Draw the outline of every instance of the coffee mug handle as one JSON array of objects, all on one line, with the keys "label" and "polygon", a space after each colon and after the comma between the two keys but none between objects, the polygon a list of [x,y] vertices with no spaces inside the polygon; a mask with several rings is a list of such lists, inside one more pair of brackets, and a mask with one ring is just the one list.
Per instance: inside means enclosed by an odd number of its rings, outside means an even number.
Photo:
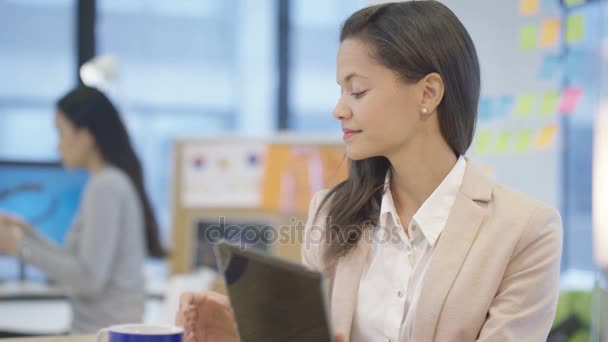
[{"label": "coffee mug handle", "polygon": [[109,329],[107,328],[103,328],[98,331],[96,335],[96,341],[98,342],[102,342],[102,339],[105,334],[107,337],[107,333],[109,332]]}]

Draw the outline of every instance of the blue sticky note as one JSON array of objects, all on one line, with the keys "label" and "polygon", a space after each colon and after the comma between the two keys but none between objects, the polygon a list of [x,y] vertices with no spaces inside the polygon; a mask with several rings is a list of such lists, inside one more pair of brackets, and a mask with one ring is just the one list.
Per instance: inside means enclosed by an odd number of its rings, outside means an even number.
[{"label": "blue sticky note", "polygon": [[585,65],[585,55],[579,52],[573,51],[568,54],[565,61],[564,66],[564,77],[569,80],[580,79],[584,71]]},{"label": "blue sticky note", "polygon": [[553,8],[557,6],[559,0],[542,0],[541,3],[541,8],[544,9],[548,9]]},{"label": "blue sticky note", "polygon": [[507,116],[511,111],[515,101],[513,96],[504,95],[499,98],[497,102],[498,102],[496,110],[496,114],[502,117]]},{"label": "blue sticky note", "polygon": [[479,102],[478,109],[478,117],[480,121],[487,121],[492,119],[493,113],[493,102],[491,98],[489,97],[482,97]]},{"label": "blue sticky note", "polygon": [[553,79],[559,71],[560,67],[560,61],[558,56],[552,55],[548,55],[544,57],[538,76],[541,79],[546,80]]}]

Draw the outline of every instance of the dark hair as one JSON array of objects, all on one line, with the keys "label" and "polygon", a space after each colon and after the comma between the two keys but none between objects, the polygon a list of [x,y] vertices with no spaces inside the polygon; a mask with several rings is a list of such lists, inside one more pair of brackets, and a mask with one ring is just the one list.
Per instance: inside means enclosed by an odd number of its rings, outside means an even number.
[{"label": "dark hair", "polygon": [[159,241],[158,225],[144,187],[142,168],[133,148],[125,126],[122,121],[118,112],[112,103],[101,91],[90,87],[80,86],[67,94],[57,102],[57,107],[61,112],[75,127],[88,129],[94,139],[104,161],[120,169],[128,175],[138,194],[143,210],[148,255],[154,257],[164,257],[166,254]]},{"label": "dark hair", "polygon": [[[416,82],[431,73],[438,73],[444,81],[445,93],[438,107],[438,117],[441,134],[456,155],[463,155],[469,147],[473,139],[476,122],[480,85],[480,71],[475,47],[466,29],[451,10],[437,1],[407,1],[382,4],[365,8],[351,15],[342,26],[340,42],[350,38],[359,39],[371,47],[371,55],[376,61],[395,72],[405,82]],[[358,242],[366,228],[377,224],[384,187],[384,180],[391,163],[384,157],[373,157],[368,159],[351,161],[348,179],[334,187],[322,202],[320,208],[327,206],[326,231],[327,247],[324,252],[324,261],[329,264],[348,252]]]}]

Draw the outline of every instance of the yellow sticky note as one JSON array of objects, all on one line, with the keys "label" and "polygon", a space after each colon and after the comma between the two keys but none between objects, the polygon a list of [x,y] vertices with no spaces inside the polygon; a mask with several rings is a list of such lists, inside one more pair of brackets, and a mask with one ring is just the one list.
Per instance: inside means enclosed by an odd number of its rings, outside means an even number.
[{"label": "yellow sticky note", "polygon": [[531,149],[530,148],[530,147],[533,136],[533,130],[531,129],[522,129],[518,134],[518,136],[516,144],[516,151],[519,152],[525,152]]},{"label": "yellow sticky note", "polygon": [[541,129],[536,142],[536,146],[541,149],[546,148],[554,144],[558,128],[556,124],[550,124],[545,126]]},{"label": "yellow sticky note", "polygon": [[520,35],[520,47],[522,51],[528,51],[532,50],[536,48],[537,42],[537,38],[538,30],[536,26],[532,25],[526,25],[521,28]]},{"label": "yellow sticky note", "polygon": [[512,133],[509,131],[503,131],[498,135],[495,147],[497,153],[503,153],[507,151],[509,147],[509,145],[511,141]]},{"label": "yellow sticky note", "polygon": [[585,17],[580,14],[578,15],[573,15],[569,16],[566,20],[566,43],[575,43],[584,40],[585,36]]},{"label": "yellow sticky note", "polygon": [[549,19],[544,21],[541,28],[540,43],[540,47],[552,47],[557,45],[559,36],[560,28],[560,20],[556,18],[552,18],[554,19]]},{"label": "yellow sticky note", "polygon": [[488,147],[490,146],[491,138],[491,132],[486,130],[482,131],[480,131],[476,134],[474,148],[476,153],[481,154],[487,153],[488,151]]},{"label": "yellow sticky note", "polygon": [[565,0],[565,3],[566,7],[572,7],[580,5],[585,3],[585,0]]},{"label": "yellow sticky note", "polygon": [[540,107],[540,114],[545,116],[548,115],[555,114],[557,109],[557,105],[560,98],[560,93],[557,91],[549,91],[544,93],[542,99]]},{"label": "yellow sticky note", "polygon": [[527,116],[532,112],[534,105],[534,95],[530,94],[525,94],[521,96],[520,96],[517,101],[515,114],[519,117],[523,117]]},{"label": "yellow sticky note", "polygon": [[539,9],[540,0],[520,0],[519,7],[519,8],[521,15],[529,16],[538,13]]}]

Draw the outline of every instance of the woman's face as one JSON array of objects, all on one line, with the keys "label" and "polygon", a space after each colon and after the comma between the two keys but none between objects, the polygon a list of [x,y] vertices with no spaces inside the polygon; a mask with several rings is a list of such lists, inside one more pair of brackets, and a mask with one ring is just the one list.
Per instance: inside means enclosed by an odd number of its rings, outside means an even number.
[{"label": "woman's face", "polygon": [[[417,82],[406,83],[393,71],[382,65],[372,58],[371,51],[366,43],[358,39],[352,38],[342,41],[337,56],[337,80],[341,88],[341,96],[333,112],[334,117],[341,121],[346,145],[347,155],[353,161],[378,156],[384,156],[389,158],[406,147],[424,142],[424,135],[428,133],[428,120],[421,120],[421,108],[428,105],[429,115],[437,108],[428,102],[428,81],[426,77]],[[437,120],[435,114],[432,119]]]},{"label": "woman's face", "polygon": [[94,148],[94,141],[91,135],[87,129],[75,127],[66,117],[61,111],[57,111],[55,118],[55,123],[59,137],[59,146],[58,146],[62,159],[64,167],[69,169],[72,168],[81,168],[86,167]]}]

